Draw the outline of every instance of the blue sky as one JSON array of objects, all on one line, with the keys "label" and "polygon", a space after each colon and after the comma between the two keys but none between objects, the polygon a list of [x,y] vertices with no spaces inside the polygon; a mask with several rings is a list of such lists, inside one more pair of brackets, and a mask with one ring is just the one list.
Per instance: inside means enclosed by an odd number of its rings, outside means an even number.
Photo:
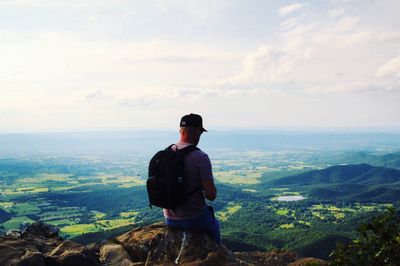
[{"label": "blue sky", "polygon": [[181,115],[192,112],[202,114],[208,129],[329,128],[400,128],[400,15],[400,1],[332,1],[210,1],[150,1],[120,0],[98,1],[0,0],[0,132],[102,130],[155,128],[160,129],[175,129]]}]

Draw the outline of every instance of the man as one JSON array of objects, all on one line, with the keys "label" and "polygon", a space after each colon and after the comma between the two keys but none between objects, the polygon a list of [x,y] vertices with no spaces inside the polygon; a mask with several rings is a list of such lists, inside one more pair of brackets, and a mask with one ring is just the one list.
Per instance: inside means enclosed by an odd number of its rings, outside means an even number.
[{"label": "man", "polygon": [[[186,155],[185,160],[185,173],[186,191],[194,191],[183,205],[174,209],[162,209],[168,226],[180,228],[188,230],[195,230],[209,233],[218,244],[220,244],[220,238],[219,223],[215,218],[211,208],[207,208],[205,198],[212,201],[216,199],[217,191],[214,182],[211,163],[207,154],[200,150],[195,150]],[[208,131],[203,128],[202,117],[196,114],[190,114],[182,117],[180,123],[180,141],[173,146],[173,148],[179,150],[191,145],[197,146],[199,142],[201,134]]]}]

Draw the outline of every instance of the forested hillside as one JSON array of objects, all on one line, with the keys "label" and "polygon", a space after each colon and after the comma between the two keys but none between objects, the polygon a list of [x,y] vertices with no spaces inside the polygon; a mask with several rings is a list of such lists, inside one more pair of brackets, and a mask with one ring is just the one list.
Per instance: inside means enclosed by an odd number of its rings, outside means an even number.
[{"label": "forested hillside", "polygon": [[[355,227],[359,224],[367,221],[391,206],[399,208],[399,169],[377,166],[396,163],[399,153],[391,146],[396,141],[391,135],[387,144],[372,141],[375,135],[362,136],[355,141],[355,136],[337,135],[333,137],[322,134],[257,133],[215,134],[213,141],[205,141],[203,149],[208,152],[213,164],[213,171],[218,191],[217,201],[207,203],[212,205],[221,224],[222,242],[234,251],[285,249],[295,250],[306,256],[314,256],[327,259],[337,241],[346,242],[356,237]],[[60,149],[53,145],[69,135],[55,135],[46,146],[43,141],[49,136],[33,136],[34,142],[28,145],[28,137],[21,139],[28,146],[22,147],[23,153],[18,155],[11,153],[12,145],[8,143],[6,153],[0,156],[0,231],[22,228],[35,221],[41,221],[58,227],[62,236],[82,243],[101,242],[133,228],[163,220],[162,210],[149,207],[145,186],[149,158],[164,144],[174,140],[162,140],[161,131],[154,136],[160,136],[159,143],[153,143],[150,150],[144,148],[149,136],[131,136],[126,133],[118,135],[113,148],[113,137],[98,133],[90,141],[85,142],[91,135],[72,134],[67,142],[60,144]],[[43,143],[43,152],[30,153],[28,147],[40,148]],[[336,164],[340,160],[347,160],[346,164]],[[372,159],[378,164],[370,164]]]}]

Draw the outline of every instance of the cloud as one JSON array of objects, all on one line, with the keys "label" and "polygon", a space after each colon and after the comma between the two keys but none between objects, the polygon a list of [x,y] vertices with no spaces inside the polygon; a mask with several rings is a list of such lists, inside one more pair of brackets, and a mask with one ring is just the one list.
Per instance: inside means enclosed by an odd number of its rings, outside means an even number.
[{"label": "cloud", "polygon": [[151,63],[176,64],[229,64],[233,63],[238,60],[238,58],[214,55],[197,55],[193,54],[193,55],[183,53],[179,54],[178,53],[174,54],[170,53],[171,54],[150,55],[145,58],[131,57],[127,57],[123,59],[123,62],[128,63],[136,64]]},{"label": "cloud", "polygon": [[279,49],[268,46],[261,46],[255,51],[249,54],[244,58],[241,72],[225,79],[219,81],[214,84],[219,87],[226,87],[239,86],[249,84],[262,84],[286,80],[290,79],[290,75],[293,68],[294,58]]},{"label": "cloud", "polygon": [[398,78],[400,78],[400,53],[399,55],[389,61],[378,69],[377,74],[378,77],[391,76]]},{"label": "cloud", "polygon": [[333,17],[337,17],[341,16],[345,14],[345,9],[343,8],[336,8],[328,12],[328,16]]},{"label": "cloud", "polygon": [[169,9],[168,4],[166,0],[157,0],[153,3],[156,8],[160,13],[164,13],[169,11]]},{"label": "cloud", "polygon": [[[375,103],[383,95],[394,102],[390,106],[397,106],[400,95],[399,74],[399,51],[400,33],[397,29],[398,19],[392,4],[375,1],[365,5],[359,1],[328,1],[323,4],[315,2],[301,3],[296,1],[289,5],[276,7],[274,3],[256,1],[244,9],[242,4],[230,1],[170,1],[160,0],[152,2],[122,0],[102,1],[0,0],[0,8],[15,16],[5,18],[6,23],[0,33],[0,49],[2,53],[0,68],[0,103],[3,109],[16,109],[31,115],[26,120],[10,119],[0,124],[17,128],[38,123],[44,127],[61,121],[57,114],[47,121],[42,114],[64,113],[71,118],[69,125],[87,125],[96,117],[98,125],[124,125],[128,121],[136,121],[139,126],[148,123],[153,115],[172,116],[171,113],[189,112],[194,108],[209,114],[216,121],[227,116],[233,124],[260,125],[252,117],[262,117],[262,127],[273,121],[278,124],[311,123],[341,124],[344,118],[350,124],[358,120],[352,111],[370,115],[378,112],[376,122],[386,118],[385,112],[377,109],[389,106],[383,99],[381,105]],[[343,116],[318,118],[314,111],[325,109],[333,114],[342,112]],[[281,16],[277,19],[254,11],[267,9],[274,6],[270,11]],[[28,14],[42,14],[41,20]],[[59,23],[51,23],[56,15]],[[358,105],[366,99],[365,107]],[[269,117],[274,113],[274,121]]]},{"label": "cloud", "polygon": [[295,3],[293,4],[287,5],[283,7],[280,8],[278,12],[281,17],[286,16],[293,12],[298,10],[304,7],[305,5],[306,4],[299,3]]},{"label": "cloud", "polygon": [[116,102],[123,107],[146,107],[154,105],[159,105],[165,103],[174,103],[176,104],[181,103],[181,104],[194,102],[200,99],[205,99],[218,96],[217,92],[213,90],[201,88],[177,88],[159,87],[157,88],[143,88],[139,90],[136,90],[133,96],[128,93],[124,95],[120,95]]},{"label": "cloud", "polygon": [[294,17],[282,22],[280,25],[283,28],[287,30],[295,28],[297,26],[301,25],[301,18],[302,20],[305,16],[303,14],[302,16]]},{"label": "cloud", "polygon": [[88,0],[84,1],[62,1],[42,0],[0,0],[0,6],[9,7],[23,8],[38,7],[46,7],[50,6],[61,7],[72,7],[76,8],[87,7],[90,5],[96,4],[96,1],[92,1]]},{"label": "cloud", "polygon": [[235,99],[246,96],[255,97],[261,97],[265,95],[278,95],[282,96],[284,93],[274,89],[264,87],[246,88],[237,88],[233,90],[229,90],[222,88],[192,87],[163,88],[163,87],[146,90],[144,87],[141,91],[131,95],[127,94],[115,97],[115,103],[124,108],[158,107],[161,105],[168,105],[172,103],[175,105],[188,106],[193,106],[201,102],[205,103],[211,100],[216,100],[221,99],[225,101]]},{"label": "cloud", "polygon": [[310,87],[306,87],[304,90],[308,93],[313,94],[318,94],[322,93],[325,94],[334,93],[347,94],[357,92],[367,92],[387,90],[388,88],[383,86],[379,84],[370,83],[362,81],[350,81],[348,82],[331,82],[327,84]]},{"label": "cloud", "polygon": [[104,94],[105,93],[101,90],[99,89],[93,92],[88,94],[84,97],[86,101],[100,101],[113,100],[114,98],[114,97]]},{"label": "cloud", "polygon": [[223,1],[203,0],[199,1],[195,0],[188,0],[180,2],[180,5],[184,8],[185,12],[186,13],[198,23],[203,24],[207,22],[214,17],[218,15],[218,13],[223,11],[227,5],[227,1]]},{"label": "cloud", "polygon": [[150,96],[145,96],[132,99],[124,99],[119,101],[118,104],[122,107],[129,108],[134,107],[132,108],[141,107],[147,107],[155,103],[157,99],[157,97],[152,96],[148,95]]},{"label": "cloud", "polygon": [[350,17],[351,16],[346,16],[338,21],[335,26],[335,30],[340,32],[351,31],[356,26],[360,19],[360,18],[356,16]]},{"label": "cloud", "polygon": [[400,55],[381,67],[381,59],[375,55],[375,50],[395,47],[399,40],[400,34],[384,28],[367,26],[363,23],[360,16],[350,16],[345,13],[345,8],[335,9],[335,15],[327,19],[325,15],[314,16],[312,19],[306,14],[285,20],[280,25],[282,30],[278,39],[273,42],[258,47],[244,57],[241,71],[213,83],[209,82],[207,86],[231,91],[261,87],[279,89],[283,92],[289,88],[314,94],[338,93],[343,94],[357,92],[371,92],[375,91],[390,92],[400,86],[392,81],[382,79],[382,77],[399,75],[400,63]]}]

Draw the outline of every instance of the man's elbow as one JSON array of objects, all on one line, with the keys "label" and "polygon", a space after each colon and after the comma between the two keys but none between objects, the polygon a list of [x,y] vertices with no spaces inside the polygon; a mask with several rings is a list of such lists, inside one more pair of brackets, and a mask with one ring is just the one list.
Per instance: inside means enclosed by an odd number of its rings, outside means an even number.
[{"label": "man's elbow", "polygon": [[205,196],[207,200],[213,201],[215,200],[217,196],[217,192],[216,189],[207,193],[205,193]]}]

